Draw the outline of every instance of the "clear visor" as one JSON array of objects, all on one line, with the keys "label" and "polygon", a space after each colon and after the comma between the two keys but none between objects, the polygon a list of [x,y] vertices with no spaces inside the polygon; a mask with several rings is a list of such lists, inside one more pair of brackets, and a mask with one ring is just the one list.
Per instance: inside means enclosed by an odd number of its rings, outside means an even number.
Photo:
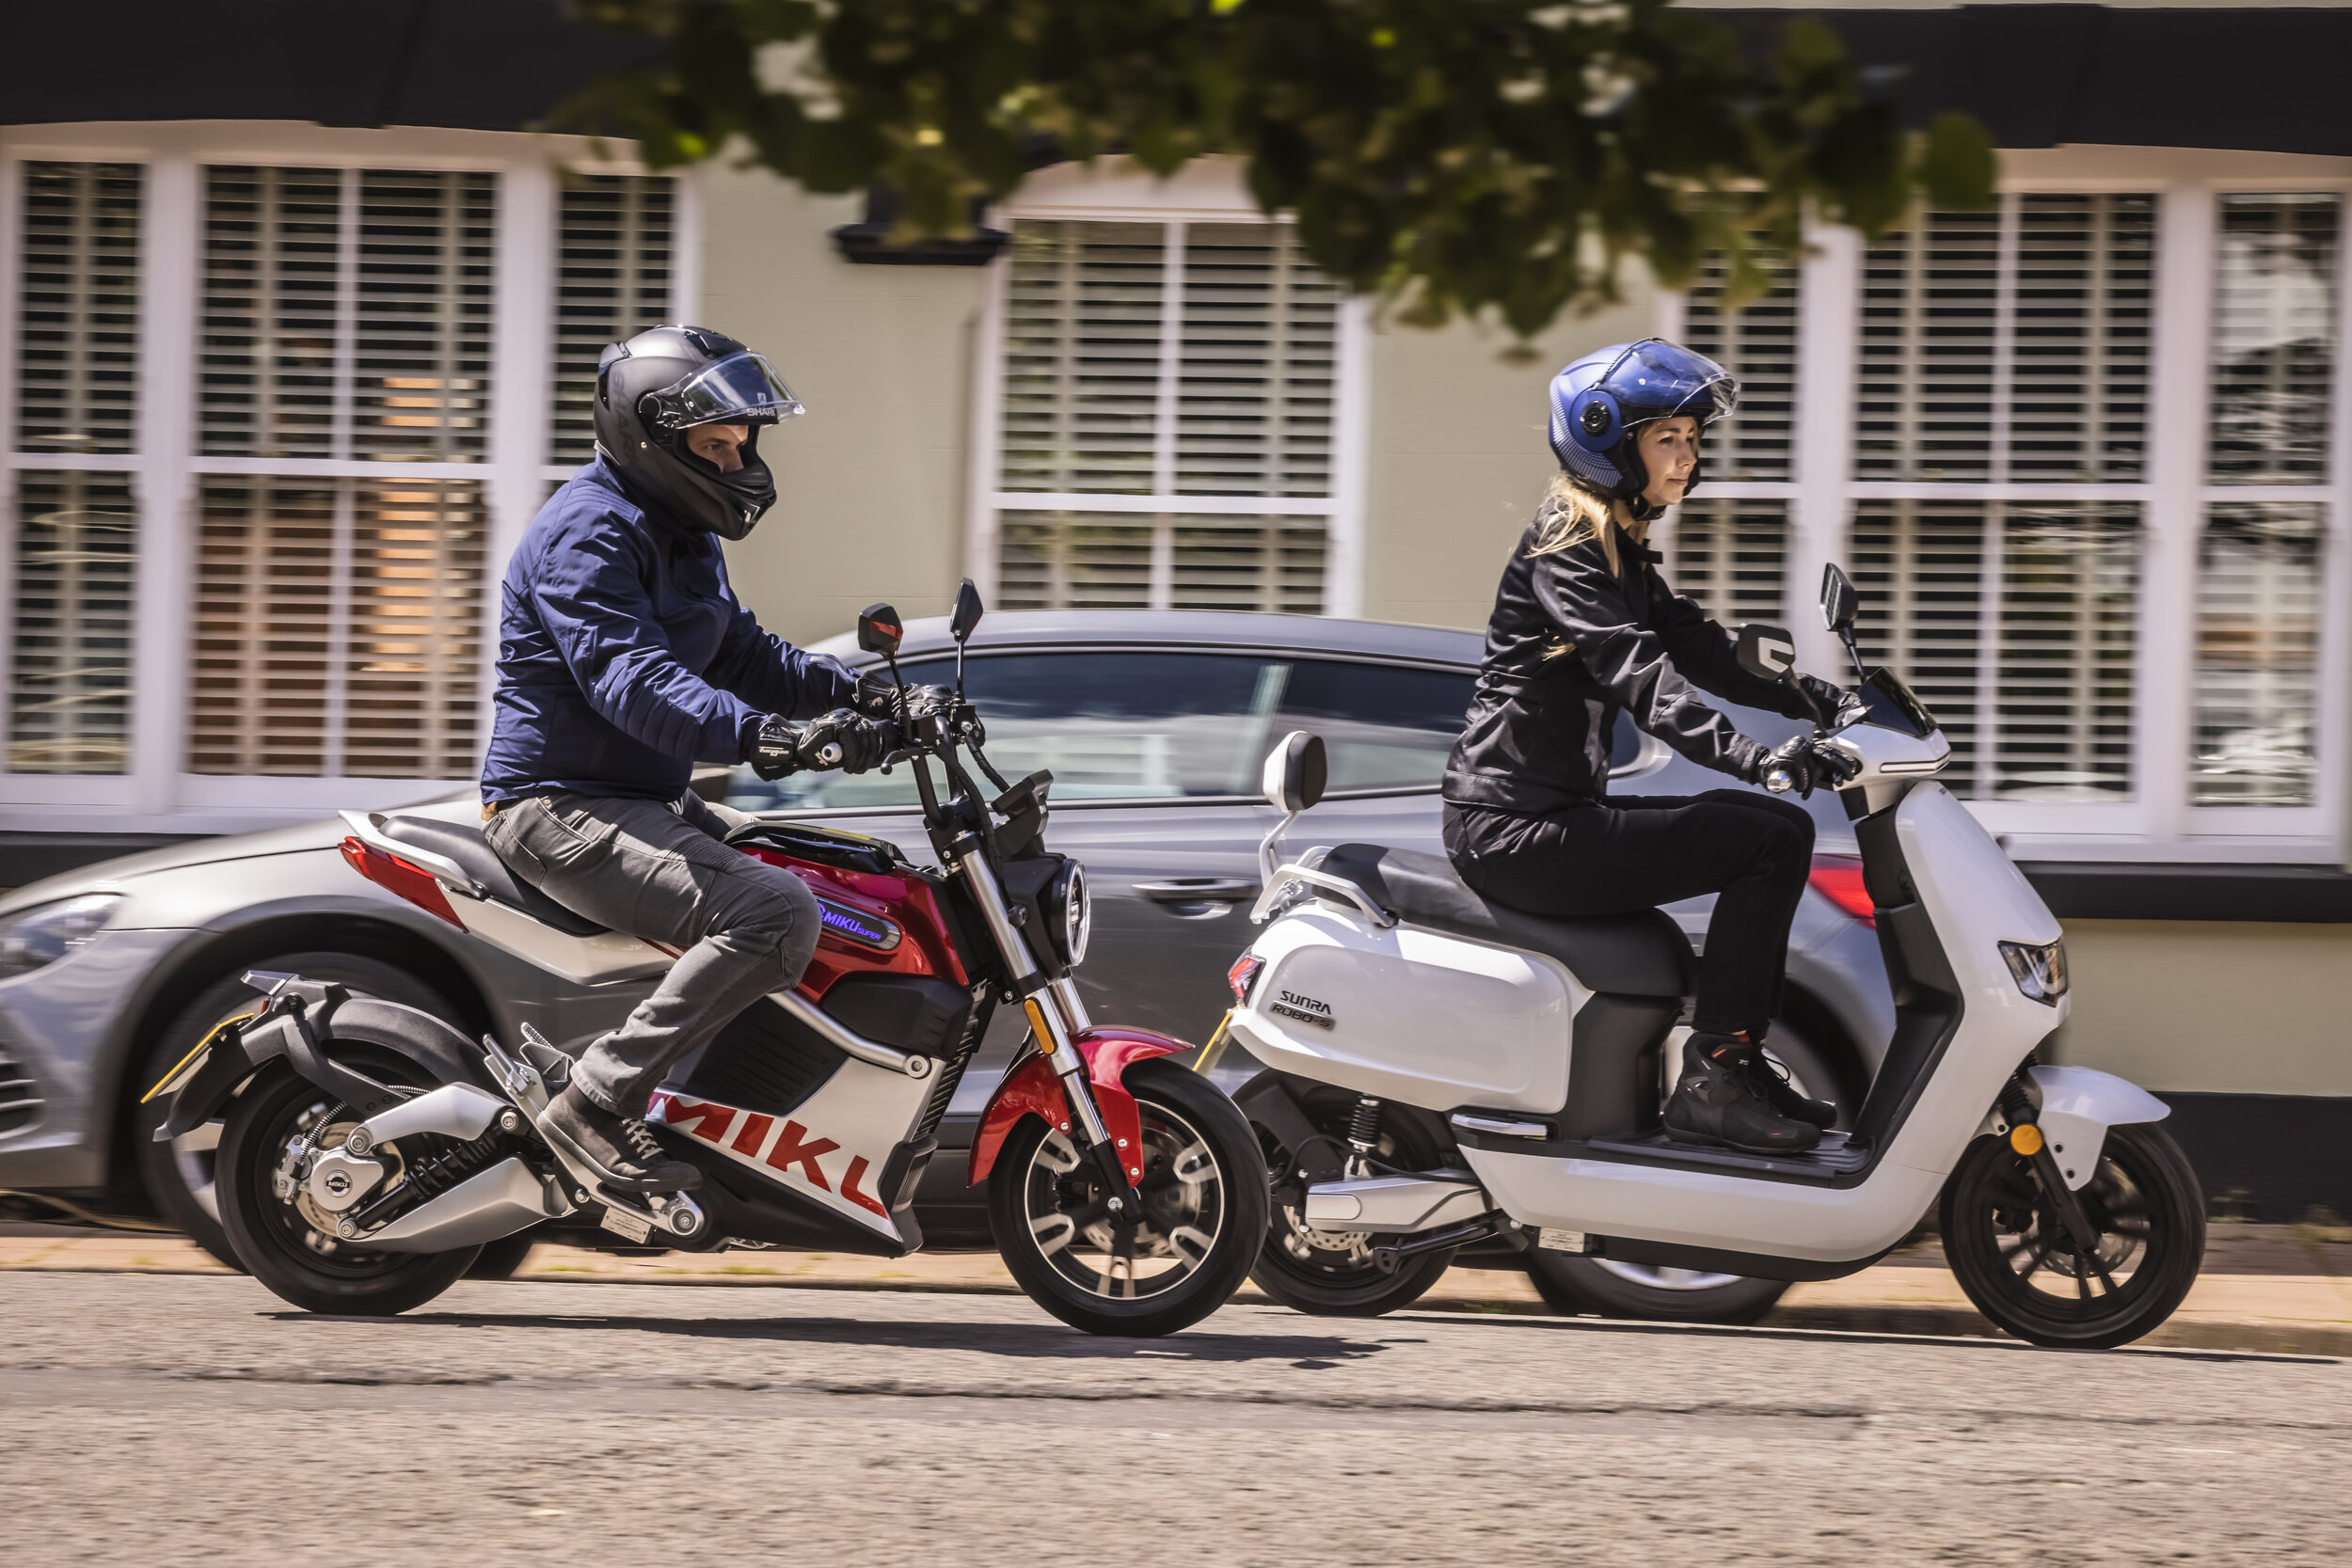
[{"label": "clear visor", "polygon": [[673,430],[719,422],[771,423],[800,415],[804,408],[763,356],[746,351],[719,360],[679,384],[661,398],[660,422]]},{"label": "clear visor", "polygon": [[1667,342],[1652,340],[1630,345],[1603,379],[1603,384],[1618,400],[1628,425],[1639,421],[1688,416],[1706,423],[1730,415],[1737,406],[1739,388],[1736,379],[1711,359]]}]

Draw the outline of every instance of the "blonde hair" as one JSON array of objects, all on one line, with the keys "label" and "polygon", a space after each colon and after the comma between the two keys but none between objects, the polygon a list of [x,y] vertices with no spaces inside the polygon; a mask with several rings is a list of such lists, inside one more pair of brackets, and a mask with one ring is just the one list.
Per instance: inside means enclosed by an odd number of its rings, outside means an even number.
[{"label": "blonde hair", "polygon": [[1637,520],[1626,503],[1601,495],[1576,483],[1565,469],[1552,477],[1535,518],[1536,538],[1529,554],[1537,556],[1563,551],[1597,537],[1613,575],[1619,575],[1622,569],[1615,531],[1609,526],[1613,522],[1637,544],[1645,544],[1649,526],[1646,520]]}]

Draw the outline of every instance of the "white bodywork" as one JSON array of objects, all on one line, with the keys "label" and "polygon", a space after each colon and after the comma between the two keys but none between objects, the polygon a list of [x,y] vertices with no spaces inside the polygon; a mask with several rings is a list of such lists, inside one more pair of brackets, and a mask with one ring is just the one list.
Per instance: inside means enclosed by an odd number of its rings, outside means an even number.
[{"label": "white bodywork", "polygon": [[1358,1229],[1388,1233],[1421,1232],[1476,1220],[1490,1207],[1476,1180],[1468,1171],[1438,1171],[1425,1175],[1366,1177],[1319,1183],[1308,1190],[1303,1211],[1304,1223],[1317,1228]]},{"label": "white bodywork", "polygon": [[[1899,1241],[1925,1212],[2020,1060],[2065,1020],[2067,998],[2054,1006],[2023,995],[1997,945],[2058,942],[2060,926],[1995,842],[1947,789],[1915,777],[1940,766],[1949,751],[1941,735],[1924,738],[1857,725],[1836,738],[1864,763],[1861,780],[1883,802],[1908,783],[1894,819],[1908,873],[1952,971],[1963,1006],[1959,1027],[1868,1177],[1850,1186],[1466,1147],[1462,1152],[1498,1208],[1523,1226],[1831,1263],[1870,1258]],[[1385,929],[1340,897],[1322,897],[1278,919],[1250,949],[1267,964],[1232,1021],[1232,1034],[1271,1068],[1442,1112],[1465,1106],[1557,1117],[1575,1086],[1567,1082],[1572,1019],[1590,995],[1549,960],[1400,926]],[[2093,1150],[2077,1168],[2087,1180],[2103,1130],[2097,1119],[2148,1119],[2161,1102],[2081,1089],[2058,1069],[2059,1089],[2043,1089],[2074,1144]],[[1286,989],[1330,1004],[1330,1026],[1317,1027],[1272,1011]],[[1349,1228],[1348,1221],[1316,1219],[1318,1227]]]},{"label": "white bodywork", "polygon": [[2058,1164],[2063,1180],[2070,1189],[2081,1190],[2096,1173],[2108,1128],[2116,1125],[2153,1122],[2169,1116],[2169,1106],[2146,1091],[2114,1075],[2080,1067],[2037,1066],[2028,1072],[2041,1095],[2037,1123]]}]

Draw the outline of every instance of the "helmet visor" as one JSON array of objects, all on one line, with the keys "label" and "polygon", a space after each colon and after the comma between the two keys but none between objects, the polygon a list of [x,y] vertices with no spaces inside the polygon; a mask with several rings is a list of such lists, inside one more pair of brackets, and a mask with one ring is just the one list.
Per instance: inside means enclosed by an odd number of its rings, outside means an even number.
[{"label": "helmet visor", "polygon": [[677,385],[661,398],[660,422],[673,430],[712,423],[771,423],[802,414],[804,408],[763,356],[745,351],[718,360]]},{"label": "helmet visor", "polygon": [[1663,341],[1648,340],[1630,345],[1604,377],[1602,385],[1617,398],[1627,424],[1677,417],[1692,417],[1702,424],[1731,415],[1736,407],[1740,391],[1737,380],[1713,360]]}]

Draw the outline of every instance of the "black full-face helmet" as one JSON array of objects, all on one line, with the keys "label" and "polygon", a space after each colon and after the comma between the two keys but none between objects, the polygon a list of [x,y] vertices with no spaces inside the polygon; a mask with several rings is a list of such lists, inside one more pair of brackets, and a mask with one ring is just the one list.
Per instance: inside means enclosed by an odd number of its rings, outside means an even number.
[{"label": "black full-face helmet", "polygon": [[[760,430],[800,414],[803,407],[764,357],[725,335],[694,326],[664,325],[607,347],[600,357],[594,417],[598,446],[634,497],[682,528],[711,531],[732,541],[744,538],[777,499],[773,474],[755,450]],[[730,474],[687,450],[686,431],[715,422],[751,426],[740,450],[741,467]]]}]

